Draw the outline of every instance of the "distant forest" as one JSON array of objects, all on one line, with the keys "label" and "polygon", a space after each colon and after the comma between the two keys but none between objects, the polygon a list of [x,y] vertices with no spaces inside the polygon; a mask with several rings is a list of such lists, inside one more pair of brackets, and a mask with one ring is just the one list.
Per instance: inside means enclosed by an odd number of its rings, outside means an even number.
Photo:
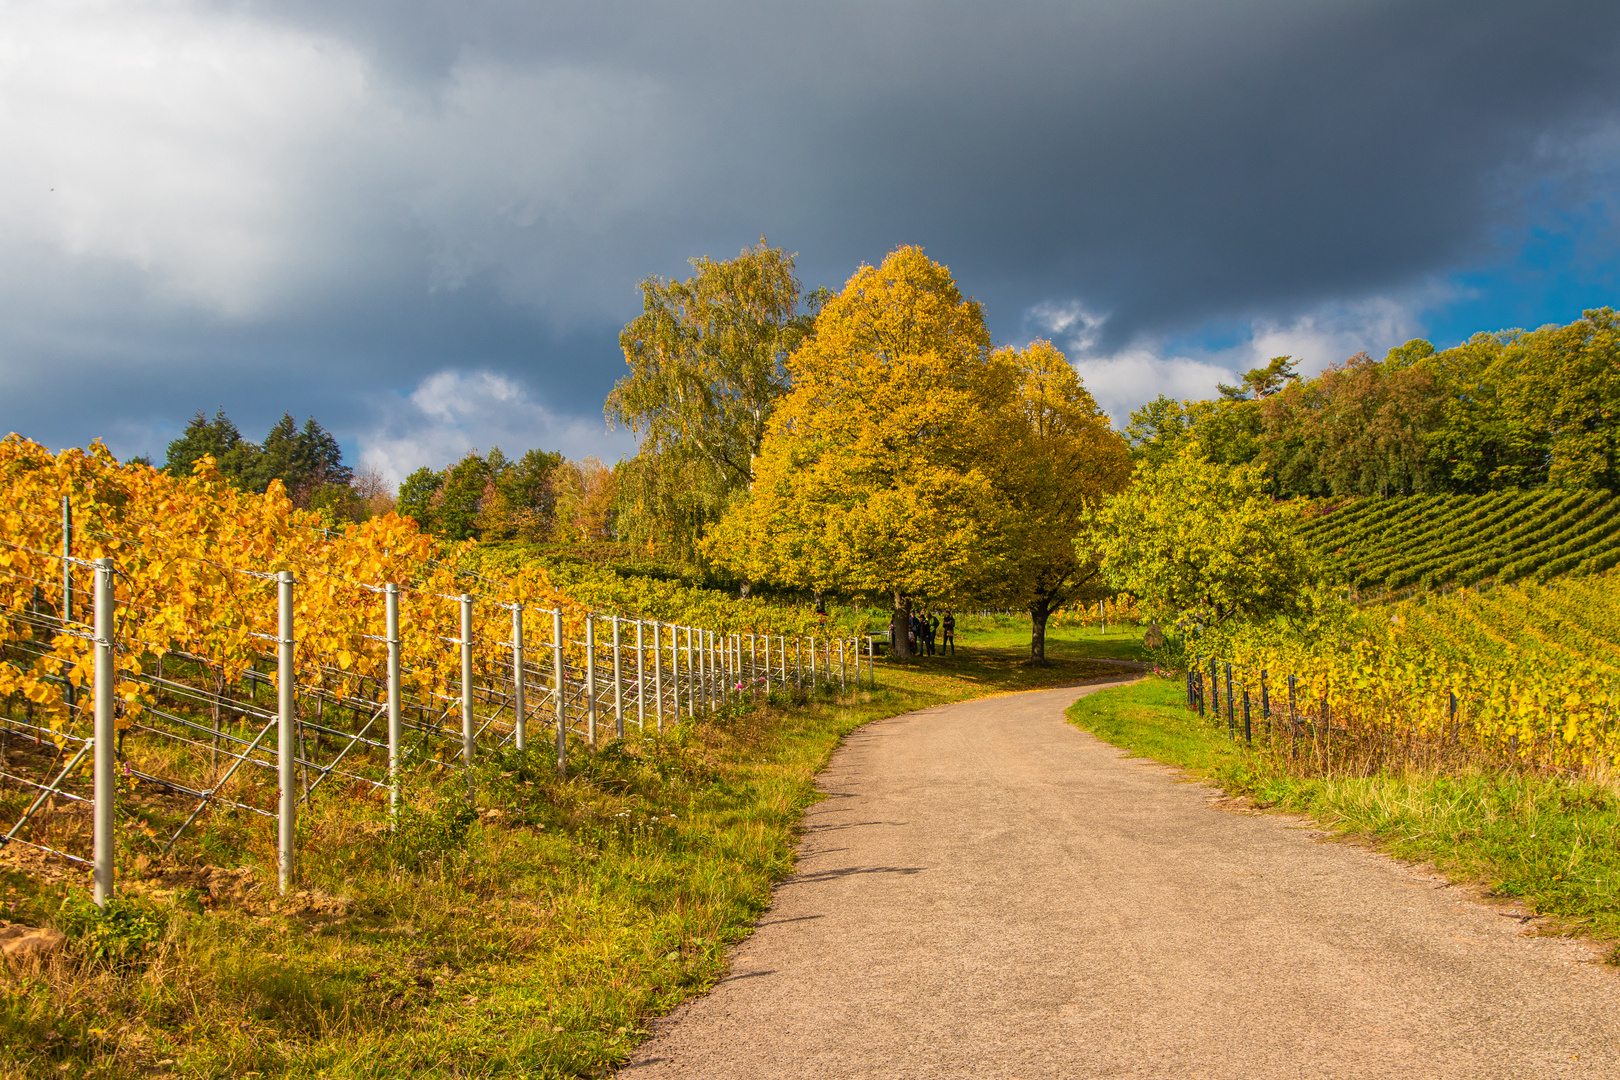
[{"label": "distant forest", "polygon": [[[685,283],[648,280],[646,315],[627,326],[622,341],[632,372],[608,398],[608,417],[644,434],[641,453],[614,466],[535,449],[512,459],[498,448],[410,474],[395,494],[379,474],[345,466],[336,440],[311,417],[301,426],[286,414],[258,444],[245,438],[224,413],[198,414],[168,449],[165,472],[188,476],[196,459],[211,454],[229,482],[257,492],[279,479],[297,507],[321,510],[337,522],[396,510],[444,538],[575,543],[629,539],[679,558],[697,558],[700,538],[752,481],[751,467],[775,404],[790,388],[785,358],[814,335],[814,315],[826,297],[814,296],[805,314],[787,257],[762,245],[730,263],[695,262],[700,275]],[[1427,340],[1408,341],[1378,360],[1362,352],[1310,379],[1299,376],[1294,357],[1278,356],[1211,400],[1178,400],[1162,395],[1133,412],[1123,434],[1134,462],[1157,467],[1192,441],[1212,463],[1261,465],[1276,497],[1468,493],[1545,488],[1620,491],[1620,316],[1605,306],[1568,325],[1477,334],[1464,344],[1438,352]],[[752,311],[747,336],[729,332],[710,357],[707,343],[717,318],[701,308],[728,304],[737,291],[717,288],[721,302],[700,295],[713,278],[728,286],[739,268],[753,271]],[[694,357],[688,368],[646,366],[653,347]],[[759,302],[759,281],[775,281],[778,295]]]},{"label": "distant forest", "polygon": [[585,543],[614,538],[617,496],[616,471],[593,456],[575,462],[558,453],[532,450],[513,460],[496,447],[486,454],[470,453],[444,469],[420,468],[407,477],[398,489],[397,511],[415,519],[421,527],[450,540],[525,540],[537,542]]},{"label": "distant forest", "polygon": [[169,444],[162,471],[180,477],[192,475],[197,461],[211,455],[220,473],[237,488],[263,493],[273,481],[280,481],[297,508],[321,510],[339,520],[359,520],[391,505],[386,486],[378,476],[356,474],[343,461],[339,442],[312,417],[300,428],[290,414],[285,414],[259,444],[245,438],[222,409],[211,418],[199,410],[179,437]]},{"label": "distant forest", "polygon": [[1568,325],[1478,334],[1455,348],[1437,352],[1427,340],[1412,340],[1376,360],[1363,352],[1308,380],[1298,377],[1292,357],[1279,357],[1247,373],[1239,386],[1222,386],[1217,400],[1181,401],[1162,396],[1132,413],[1125,433],[1135,459],[1155,464],[1169,459],[1186,440],[1196,440],[1209,460],[1227,464],[1260,463],[1280,495],[1322,496],[1484,492],[1545,487],[1620,490],[1620,316],[1605,306]]},{"label": "distant forest", "polygon": [[586,542],[612,538],[617,491],[614,470],[594,457],[574,462],[553,451],[530,450],[513,460],[495,446],[486,455],[473,451],[443,469],[420,468],[405,479],[396,495],[382,476],[371,469],[356,471],[344,463],[338,441],[311,416],[301,427],[287,413],[259,443],[248,440],[222,410],[211,417],[197,412],[180,437],[169,443],[162,470],[174,476],[192,476],[197,460],[210,455],[226,480],[240,489],[263,493],[273,481],[281,481],[295,507],[320,511],[334,522],[360,521],[392,510],[411,517],[424,529],[451,540],[528,540],[542,542]]}]

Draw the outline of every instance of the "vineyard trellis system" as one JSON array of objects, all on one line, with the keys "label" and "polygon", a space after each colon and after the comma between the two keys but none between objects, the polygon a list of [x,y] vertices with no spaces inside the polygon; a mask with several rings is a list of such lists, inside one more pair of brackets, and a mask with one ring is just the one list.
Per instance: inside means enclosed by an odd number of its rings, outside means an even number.
[{"label": "vineyard trellis system", "polygon": [[[1448,687],[1435,689],[1428,695],[1400,694],[1382,697],[1371,683],[1330,687],[1324,679],[1275,674],[1220,659],[1193,655],[1184,675],[1186,708],[1226,726],[1228,736],[1294,764],[1303,761],[1324,772],[1335,768],[1368,771],[1391,765],[1435,768],[1463,764],[1579,770],[1581,762],[1568,760],[1568,750],[1576,741],[1554,708],[1545,708],[1543,722],[1530,728],[1500,724],[1486,701]],[[1592,738],[1599,759],[1615,760],[1615,709],[1610,705]]]},{"label": "vineyard trellis system", "polygon": [[1471,585],[1493,580],[1502,585],[1528,578],[1541,582],[1564,574],[1593,575],[1620,564],[1620,502],[1607,491],[1526,490],[1503,491],[1482,495],[1423,495],[1357,499],[1328,507],[1302,525],[1302,538],[1318,552],[1340,562],[1355,595],[1423,591],[1450,584]]},{"label": "vineyard trellis system", "polygon": [[[397,817],[407,775],[426,766],[463,768],[471,790],[475,759],[493,747],[555,755],[557,775],[566,776],[571,746],[593,752],[610,739],[638,737],[768,695],[875,684],[871,637],[800,637],[720,630],[424,588],[408,582],[368,582],[317,569],[268,571],[209,564],[237,590],[235,625],[178,625],[180,631],[228,638],[240,647],[233,662],[176,646],[177,615],[132,588],[114,557],[74,558],[70,512],[65,499],[61,553],[0,543],[31,558],[32,573],[0,564],[0,589],[27,602],[8,606],[0,663],[45,676],[3,697],[4,727],[0,729],[0,784],[28,795],[0,844],[18,843],[92,869],[97,904],[113,895],[115,836],[119,789],[147,792],[166,801],[178,825],[152,841],[163,856],[207,813],[223,810],[274,821],[279,885],[284,892],[296,883],[297,813],[328,780],[354,795],[384,794]],[[378,632],[354,634],[324,654],[299,637],[299,590],[318,576],[327,600]],[[90,837],[73,826],[58,840],[47,825],[59,801],[89,811]],[[77,618],[84,574],[93,576],[90,622]],[[190,553],[152,551],[145,555],[196,560]],[[552,745],[541,750],[530,743],[537,731]],[[60,566],[60,576],[39,573],[44,564]]]}]

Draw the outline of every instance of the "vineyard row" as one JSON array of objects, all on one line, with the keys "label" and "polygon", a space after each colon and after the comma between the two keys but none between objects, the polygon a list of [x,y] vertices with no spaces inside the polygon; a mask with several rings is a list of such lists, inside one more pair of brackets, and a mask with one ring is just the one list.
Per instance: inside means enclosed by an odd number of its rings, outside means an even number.
[{"label": "vineyard row", "polygon": [[[4,837],[77,863],[93,863],[97,902],[112,895],[120,789],[141,809],[121,822],[149,836],[153,855],[164,856],[206,815],[235,812],[274,821],[279,882],[285,891],[294,882],[298,807],[329,781],[351,794],[384,793],[396,815],[410,770],[462,768],[471,778],[479,749],[553,758],[559,778],[567,775],[570,740],[593,751],[607,741],[664,731],[666,722],[716,714],[775,692],[792,694],[872,680],[872,641],[743,634],[586,612],[568,635],[563,611],[497,603],[505,635],[479,636],[474,611],[491,603],[473,595],[425,596],[389,583],[375,589],[384,633],[368,636],[358,654],[299,659],[298,582],[289,570],[264,581],[263,598],[274,611],[274,632],[248,631],[265,648],[234,677],[219,664],[174,649],[158,656],[140,646],[138,610],[111,557],[89,563],[67,557],[64,570],[94,573],[94,618],[84,625],[38,602],[11,615],[5,667],[48,670],[65,640],[88,652],[88,681],[67,670],[58,678],[65,721],[48,726],[34,715],[38,695],[9,694],[0,742],[0,779],[32,796]],[[433,673],[403,663],[412,627],[400,617],[404,600],[455,605],[460,636],[441,640]],[[91,834],[53,843],[46,819],[56,801],[75,803]],[[530,745],[536,728],[546,733],[544,749]],[[60,607],[71,613],[71,583]]]},{"label": "vineyard row", "polygon": [[1444,684],[1412,689],[1366,672],[1319,668],[1306,678],[1195,655],[1185,674],[1186,706],[1225,725],[1231,738],[1259,745],[1278,760],[1297,765],[1303,756],[1314,771],[1366,774],[1389,768],[1454,769],[1462,765],[1528,767],[1572,771],[1620,762],[1616,726],[1617,698],[1613,691],[1595,700],[1574,692],[1561,699],[1540,693],[1464,686],[1462,694]]},{"label": "vineyard row", "polygon": [[1425,589],[1453,583],[1470,584],[1489,579],[1505,584],[1527,578],[1542,582],[1563,574],[1589,575],[1620,565],[1620,502],[1607,492],[1501,492],[1483,496],[1423,496],[1365,499],[1327,509],[1302,527],[1306,542],[1342,567],[1349,584],[1359,590],[1377,586],[1392,591],[1415,585]]}]

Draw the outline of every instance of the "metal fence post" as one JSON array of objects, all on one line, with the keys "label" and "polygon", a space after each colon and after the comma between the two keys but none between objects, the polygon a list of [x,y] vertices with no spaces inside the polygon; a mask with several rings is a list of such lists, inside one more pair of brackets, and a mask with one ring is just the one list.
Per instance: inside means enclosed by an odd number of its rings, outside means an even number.
[{"label": "metal fence post", "polygon": [[795,685],[797,689],[802,689],[803,685],[803,672],[802,639],[797,637],[795,639]]},{"label": "metal fence post", "polygon": [[875,651],[874,640],[871,635],[867,635],[866,641],[867,647],[867,663],[869,683],[869,688],[875,689],[876,685],[875,678]]},{"label": "metal fence post", "polygon": [[661,735],[664,729],[663,672],[661,660],[661,624],[655,620],[652,624],[653,645],[652,650],[654,666],[655,716],[658,731]]},{"label": "metal fence post", "polygon": [[94,898],[96,905],[104,906],[114,894],[115,882],[114,801],[115,797],[117,736],[115,728],[116,674],[113,638],[114,624],[113,559],[103,558],[98,561],[94,578],[94,756],[93,777],[94,793],[93,816]]},{"label": "metal fence post", "polygon": [[556,766],[559,779],[566,779],[567,745],[567,733],[565,695],[565,668],[562,629],[562,617],[560,609],[553,609],[553,681],[556,728]]},{"label": "metal fence post", "polygon": [[[473,655],[472,646],[472,596],[464,592],[460,597],[461,702],[462,721],[463,763],[470,770],[473,764],[475,731],[473,712],[474,698],[472,680]],[[469,771],[469,785],[472,777]]]},{"label": "metal fence post", "polygon": [[645,730],[645,692],[646,688],[645,665],[644,622],[638,619],[636,623],[636,693],[638,731],[643,735]]},{"label": "metal fence post", "polygon": [[63,586],[62,616],[61,621],[65,624],[73,621],[72,610],[72,577],[70,561],[72,557],[72,520],[70,498],[65,494],[61,499],[62,513],[62,564]]},{"label": "metal fence post", "polygon": [[670,631],[671,667],[670,672],[672,713],[673,717],[678,723],[681,712],[680,693],[679,645],[680,627],[671,624]]},{"label": "metal fence post", "polygon": [[1227,663],[1225,667],[1224,675],[1229,736],[1235,738],[1235,725],[1234,694],[1233,690],[1231,664]]},{"label": "metal fence post", "polygon": [[695,697],[694,668],[693,631],[692,627],[685,627],[686,649],[687,712],[689,718],[694,718],[697,714],[697,707]]},{"label": "metal fence post", "polygon": [[294,625],[294,577],[292,572],[284,570],[278,573],[278,881],[280,891],[286,892],[294,882],[294,850],[296,819],[294,731],[295,720]]},{"label": "metal fence post", "polygon": [[525,673],[524,608],[522,602],[516,602],[512,609],[512,634],[514,690],[513,694],[514,724],[513,736],[515,750],[521,754],[526,750],[526,698]]},{"label": "metal fence post", "polygon": [[706,713],[712,711],[713,706],[709,674],[710,659],[707,655],[706,641],[708,632],[702,629],[696,629],[696,648],[694,669],[697,682],[697,695],[700,702],[702,711]]},{"label": "metal fence post", "polygon": [[624,734],[624,722],[622,692],[622,672],[620,618],[616,614],[612,618],[612,644],[614,688],[615,737],[622,739]]},{"label": "metal fence post", "polygon": [[812,635],[809,640],[810,680],[811,691],[814,692],[817,686],[817,639]]},{"label": "metal fence post", "polygon": [[838,642],[839,648],[839,677],[840,693],[845,692],[847,688],[846,681],[847,672],[846,668],[845,649],[845,639],[840,637]]},{"label": "metal fence post", "polygon": [[585,672],[587,719],[587,740],[593,749],[597,744],[597,705],[596,694],[594,617],[588,613],[585,618]]},{"label": "metal fence post", "polygon": [[1295,675],[1289,674],[1288,679],[1289,716],[1291,735],[1291,752],[1293,757],[1298,758],[1298,742],[1299,728],[1296,703]]},{"label": "metal fence post", "polygon": [[672,624],[670,628],[670,664],[669,673],[672,722],[679,723],[682,713],[680,686],[681,676],[679,662],[679,654],[680,626]]},{"label": "metal fence post", "polygon": [[1264,722],[1266,735],[1270,736],[1272,730],[1268,683],[1268,673],[1263,669],[1261,673],[1261,708],[1262,718]]},{"label": "metal fence post", "polygon": [[[73,621],[73,596],[71,560],[72,556],[72,520],[70,496],[62,495],[62,570],[63,592],[61,611],[61,622],[64,627]],[[67,672],[64,668],[63,691],[63,699],[68,708],[72,709],[75,699],[75,692],[72,683],[66,678]]]},{"label": "metal fence post", "polygon": [[670,670],[673,716],[678,723],[683,711],[681,690],[683,676],[680,663],[681,646],[680,642],[682,627],[671,625],[671,666]]},{"label": "metal fence post", "polygon": [[389,582],[385,587],[385,633],[387,649],[387,687],[390,818],[397,818],[401,797],[401,763],[400,759],[402,738],[401,697],[401,643],[399,627],[399,585]]},{"label": "metal fence post", "polygon": [[1244,731],[1246,744],[1252,744],[1252,726],[1250,702],[1251,698],[1249,687],[1245,685],[1243,696]]}]

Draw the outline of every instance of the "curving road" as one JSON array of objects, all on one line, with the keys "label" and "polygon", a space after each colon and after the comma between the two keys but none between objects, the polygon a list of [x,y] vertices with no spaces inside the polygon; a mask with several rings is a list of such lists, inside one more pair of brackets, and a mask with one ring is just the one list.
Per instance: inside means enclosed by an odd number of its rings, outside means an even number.
[{"label": "curving road", "polygon": [[798,867],[715,991],[671,1014],[619,1075],[625,1079],[1183,1077],[1201,1080],[1346,1077],[1620,1077],[1620,978],[1583,942],[1526,935],[1520,922],[1432,876],[1352,845],[1327,842],[1295,818],[1215,810],[1215,791],[1116,749],[1063,722],[1063,709],[1096,686],[995,697],[931,709],[872,724],[851,736],[821,778],[827,798],[808,811]]}]

